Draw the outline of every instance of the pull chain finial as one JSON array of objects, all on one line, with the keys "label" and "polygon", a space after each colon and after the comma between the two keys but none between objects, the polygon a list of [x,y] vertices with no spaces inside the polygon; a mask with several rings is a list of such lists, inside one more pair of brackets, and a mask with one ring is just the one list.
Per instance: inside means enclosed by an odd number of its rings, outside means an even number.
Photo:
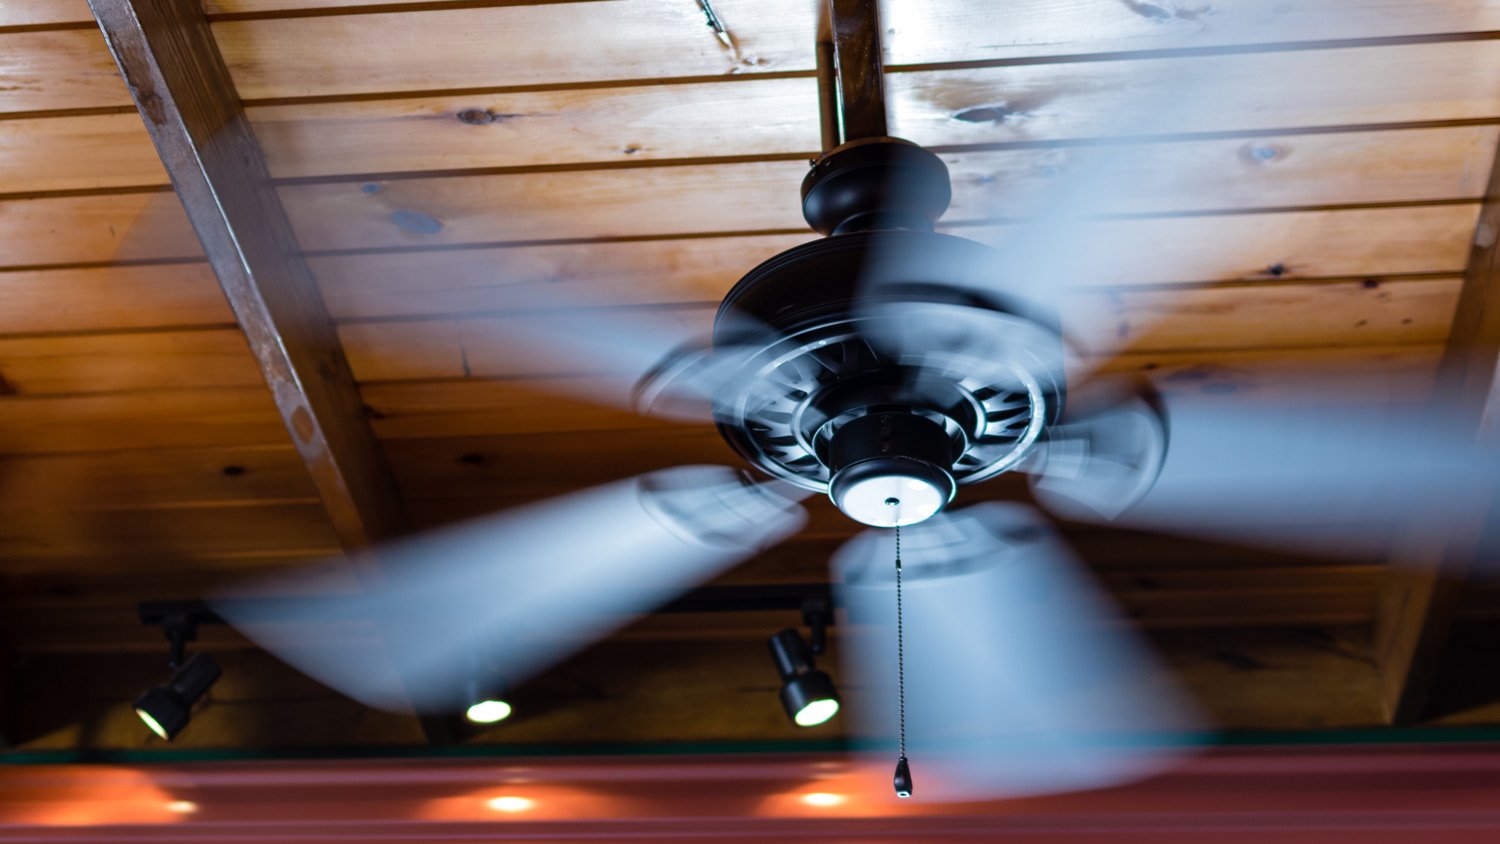
[{"label": "pull chain finial", "polygon": [[904,637],[902,595],[902,572],[900,524],[895,527],[895,580],[897,640],[899,746],[899,756],[893,779],[894,790],[899,798],[907,798],[912,795],[913,785],[906,753],[906,723],[904,665]]}]

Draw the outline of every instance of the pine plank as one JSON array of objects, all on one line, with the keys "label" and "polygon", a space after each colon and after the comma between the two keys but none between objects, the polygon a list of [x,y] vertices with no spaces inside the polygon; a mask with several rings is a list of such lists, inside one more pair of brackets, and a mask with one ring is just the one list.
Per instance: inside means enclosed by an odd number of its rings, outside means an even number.
[{"label": "pine plank", "polygon": [[[1176,290],[1124,290],[1072,295],[1061,303],[1064,331],[1077,316],[1105,312],[1119,323],[1123,349],[1141,353],[1201,349],[1433,344],[1445,339],[1461,283],[1459,278],[1402,282],[1314,284],[1273,283],[1241,287]],[[520,322],[535,326],[548,320],[545,315],[343,325],[339,332],[357,379],[363,382],[457,378],[499,378],[559,376],[578,372],[570,361],[556,362],[550,355],[507,340]],[[681,341],[708,330],[714,309],[710,306],[673,311],[683,327]],[[1089,337],[1077,336],[1073,339],[1087,353]],[[602,373],[612,370],[607,360],[598,362]]]},{"label": "pine plank", "polygon": [[[603,431],[666,425],[624,411],[607,409],[557,396],[587,394],[594,381],[583,379],[498,381],[470,380],[401,382],[366,385],[362,390],[378,435],[385,439],[479,436],[554,431]],[[1239,392],[1251,400],[1284,394],[1287,382],[1324,370],[1342,376],[1337,393],[1330,389],[1330,400],[1375,404],[1407,400],[1431,388],[1437,356],[1432,346],[1404,346],[1384,349],[1356,348],[1318,352],[1302,349],[1243,352],[1201,352],[1128,355],[1115,360],[1104,371],[1114,374],[1148,375],[1163,391]]]},{"label": "pine plank", "polygon": [[[313,250],[473,243],[582,237],[627,236],[801,228],[797,187],[806,167],[802,162],[754,162],[588,172],[538,173],[393,180],[351,184],[296,185],[281,190],[303,246]],[[1120,165],[1129,167],[1128,187],[1100,199],[1099,213],[1245,209],[1479,197],[1484,187],[1483,165],[1496,148],[1496,127],[1482,126],[1309,136],[1268,141],[1279,151],[1275,160],[1261,163],[1245,154],[1245,142],[1220,140],[1163,143],[1142,147]],[[946,155],[953,176],[954,201],[946,222],[1013,216],[1031,210],[1068,159],[1064,151],[1026,149]]]},{"label": "pine plank", "polygon": [[145,510],[71,510],[59,507],[0,511],[0,522],[6,526],[0,538],[0,554],[7,572],[17,576],[64,560],[95,561],[94,565],[159,567],[173,561],[198,557],[320,556],[338,554],[339,542],[317,501],[293,504],[260,504],[248,507],[215,507]]},{"label": "pine plank", "polygon": [[340,320],[435,314],[464,314],[502,311],[555,299],[561,289],[568,300],[595,305],[618,305],[717,301],[750,268],[784,250],[818,237],[811,230],[798,234],[448,250],[315,257],[309,260],[331,314]]},{"label": "pine plank", "polygon": [[886,81],[894,134],[927,145],[1058,141],[1092,136],[1281,130],[1296,127],[1329,127],[1426,121],[1492,118],[1500,113],[1500,41],[1472,41],[1199,57],[1024,65],[890,74]]},{"label": "pine plank", "polygon": [[280,177],[611,162],[726,156],[782,155],[795,152],[816,153],[819,145],[817,86],[812,78],[772,79],[745,81],[728,87],[718,82],[510,93],[465,94],[383,100],[253,107],[248,113],[266,149],[271,173]]},{"label": "pine plank", "polygon": [[[316,249],[481,243],[493,241],[779,229],[797,231],[803,228],[796,190],[805,166],[798,162],[753,162],[605,171],[493,175],[285,187],[281,190],[304,247]],[[1153,188],[1113,209],[1137,211],[1246,208],[1477,197],[1483,186],[1477,161],[1493,152],[1496,128],[1483,126],[1324,135],[1273,140],[1282,157],[1266,165],[1248,162],[1241,141],[1201,141],[1152,145],[1136,163],[1139,182]],[[16,265],[196,257],[202,254],[175,196],[167,191],[0,201],[0,235],[9,243],[4,261]],[[1026,210],[1061,162],[1056,149],[961,153],[948,156],[955,180],[955,203],[946,219],[953,222]]]},{"label": "pine plank", "polygon": [[[748,269],[781,251],[814,238],[811,232],[804,234],[423,251],[318,257],[310,261],[331,313],[340,320],[502,312],[557,299],[561,289],[566,300],[595,305],[717,302]],[[1415,273],[1457,273],[1463,269],[1478,204],[1467,205],[1249,214],[1169,219],[1121,220],[1102,225],[1088,271],[1075,279],[1078,284],[1100,286]],[[1154,243],[1156,259],[1144,265],[1116,247],[1134,243]],[[1007,229],[964,227],[955,234],[1003,243]]]},{"label": "pine plank", "polygon": [[0,459],[0,509],[32,503],[52,509],[130,509],[243,504],[258,501],[287,501],[316,502],[316,492],[290,443],[272,445],[182,449],[128,450],[98,453],[54,455],[16,455]]},{"label": "pine plank", "polygon": [[0,201],[0,238],[7,246],[0,260],[6,266],[21,266],[202,257],[202,250],[175,194],[169,191],[53,197]]},{"label": "pine plank", "polygon": [[[314,257],[310,262],[331,313],[339,320],[502,312],[525,306],[533,289],[554,298],[561,283],[577,301],[595,304],[714,303],[750,266],[816,235],[800,234]],[[1478,206],[1470,205],[1276,213],[1116,221],[1106,226],[1115,232],[1100,239],[1094,275],[1077,279],[1081,285],[1149,284],[1270,279],[1269,270],[1278,266],[1283,278],[1461,272]],[[230,324],[233,319],[206,263],[0,272],[0,334]],[[1109,245],[1133,242],[1157,243],[1156,260],[1148,265],[1122,259]],[[967,227],[956,233],[997,241],[1005,230]]]},{"label": "pine plank", "polygon": [[269,394],[262,384],[253,387],[165,390],[73,396],[7,397],[0,412],[0,455],[234,445],[285,445],[288,437]]},{"label": "pine plank", "polygon": [[[1083,313],[1108,314],[1118,325],[1114,342],[1129,352],[1143,353],[1199,349],[1434,344],[1446,338],[1457,302],[1462,278],[1400,282],[1355,281],[1330,284],[1277,284],[1221,288],[1127,290],[1071,295],[1062,301],[1063,328]],[[1071,337],[1085,353],[1096,349],[1087,335]]]},{"label": "pine plank", "polygon": [[88,331],[233,324],[234,319],[207,263],[54,269],[27,271],[0,271],[0,335],[18,333]]},{"label": "pine plank", "polygon": [[812,68],[815,6],[800,0],[721,0],[714,7],[735,24],[740,46],[738,57],[716,38],[697,5],[654,0],[649,3],[569,3],[288,19],[221,21],[213,28],[240,95],[248,100],[371,93],[696,76],[716,77]]},{"label": "pine plank", "polygon": [[71,29],[0,32],[0,113],[95,108],[129,108],[131,100],[99,30],[95,28],[69,28]]},{"label": "pine plank", "polygon": [[0,372],[9,393],[26,396],[53,393],[77,393],[208,387],[255,387],[265,383],[242,333],[233,328],[191,331],[0,339]]},{"label": "pine plank", "polygon": [[51,24],[84,22],[91,21],[92,17],[86,0],[3,0],[0,4],[0,26],[34,26]]},{"label": "pine plank", "polygon": [[18,193],[166,185],[168,179],[138,115],[122,114],[35,118],[0,121],[0,193]]},{"label": "pine plank", "polygon": [[1326,0],[1269,7],[1257,0],[1222,0],[1208,6],[1188,0],[1146,3],[1111,2],[1107,0],[1026,0],[997,15],[991,6],[966,0],[939,0],[917,4],[882,0],[881,15],[886,34],[887,65],[897,65],[1157,49],[1184,45],[1196,47],[1431,35],[1500,29],[1500,9],[1487,0],[1448,0],[1416,6],[1365,0]]},{"label": "pine plank", "polygon": [[[926,145],[1062,142],[1099,134],[1256,131],[1434,120],[1482,119],[1500,116],[1500,41],[1475,41],[1184,59],[1070,63],[896,73],[885,80],[892,133]],[[281,177],[639,161],[816,152],[819,146],[815,81],[801,78],[748,80],[736,84],[730,97],[719,82],[423,97],[257,107],[249,111],[273,173]],[[1178,93],[1167,87],[1184,74],[1215,81],[1198,85],[1120,126],[1119,111]]]},{"label": "pine plank", "polygon": [[[571,3],[275,19],[220,21],[214,29],[242,96],[252,99],[689,77],[721,77],[785,71],[812,71],[815,5],[799,0],[718,0],[714,7],[739,44],[738,55],[717,42],[695,5],[655,0],[649,3]],[[961,0],[916,4],[886,3],[885,16],[887,65],[994,60],[1192,46],[1419,36],[1500,28],[1500,13],[1483,0],[1458,0],[1420,9],[1372,0],[1349,0],[1289,6],[1272,15],[1256,0],[1232,0],[1215,4],[1213,19],[1162,21],[1148,13],[1159,6],[1134,7],[1105,0],[1036,0],[998,16],[983,5]],[[496,33],[504,33],[506,50],[495,50]],[[398,52],[369,45],[401,45]]]}]

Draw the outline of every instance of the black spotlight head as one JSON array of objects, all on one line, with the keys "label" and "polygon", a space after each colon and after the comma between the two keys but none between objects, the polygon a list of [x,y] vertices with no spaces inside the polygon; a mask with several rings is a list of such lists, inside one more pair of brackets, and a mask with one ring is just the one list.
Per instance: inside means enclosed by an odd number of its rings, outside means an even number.
[{"label": "black spotlight head", "polygon": [[780,698],[788,717],[797,725],[803,727],[817,726],[831,719],[839,710],[841,703],[832,679],[826,672],[816,670],[810,649],[796,629],[785,629],[769,639],[769,648],[783,682]]},{"label": "black spotlight head", "polygon": [[172,740],[190,721],[192,707],[223,673],[213,658],[198,652],[177,670],[169,683],[149,689],[136,700],[134,707],[137,714],[153,733],[165,740]]}]

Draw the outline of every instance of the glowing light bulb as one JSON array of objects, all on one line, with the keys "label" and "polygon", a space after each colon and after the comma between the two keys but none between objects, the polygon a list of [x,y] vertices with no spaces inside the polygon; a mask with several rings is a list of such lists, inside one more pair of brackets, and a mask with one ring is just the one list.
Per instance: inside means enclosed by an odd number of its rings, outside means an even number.
[{"label": "glowing light bulb", "polygon": [[821,724],[829,720],[839,711],[840,705],[837,699],[825,698],[810,702],[797,712],[794,718],[795,723],[802,727],[809,727]]},{"label": "glowing light bulb", "polygon": [[534,800],[519,796],[509,795],[494,798],[488,801],[487,805],[493,810],[510,813],[522,812],[528,810],[534,806]]},{"label": "glowing light bulb", "polygon": [[184,800],[176,800],[166,804],[167,810],[177,814],[191,814],[197,812],[199,808],[198,804],[192,801]]},{"label": "glowing light bulb", "polygon": [[474,723],[489,724],[501,721],[509,717],[512,712],[512,708],[508,702],[495,699],[486,699],[474,703],[468,707],[465,714],[467,719]]},{"label": "glowing light bulb", "polygon": [[801,801],[806,805],[818,807],[831,807],[843,804],[846,800],[845,795],[823,792],[816,792],[806,794],[801,797]]}]

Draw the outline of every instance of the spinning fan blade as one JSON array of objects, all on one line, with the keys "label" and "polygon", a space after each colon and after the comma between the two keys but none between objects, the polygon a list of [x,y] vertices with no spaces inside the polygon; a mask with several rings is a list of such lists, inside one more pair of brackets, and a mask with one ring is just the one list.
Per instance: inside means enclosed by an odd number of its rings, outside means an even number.
[{"label": "spinning fan blade", "polygon": [[[995,246],[981,261],[944,247],[938,238],[891,238],[870,263],[865,276],[866,314],[890,317],[873,325],[876,343],[899,348],[962,348],[974,338],[953,323],[949,308],[913,309],[903,286],[928,282],[1020,315],[1060,313],[1062,331],[1073,353],[1065,364],[1075,374],[1088,374],[1131,343],[1171,310],[1124,312],[1101,288],[1122,283],[1200,282],[1225,271],[1196,251],[1148,235],[1134,216],[1223,210],[1243,201],[1225,179],[1252,181],[1281,154],[1275,145],[1250,139],[1240,148],[1195,146],[1193,136],[1267,129],[1260,115],[1285,97],[1254,82],[1255,76],[1280,77],[1265,68],[1284,62],[1306,61],[1298,56],[1256,55],[1253,69],[1243,58],[1186,50],[1204,41],[1276,40],[1275,26],[1258,10],[1230,11],[1180,26],[1164,28],[1166,56],[1113,63],[1109,74],[1083,82],[1064,75],[1054,82],[1033,81],[1045,94],[1027,90],[1025,78],[994,94],[1003,105],[1006,94],[1042,100],[1041,107],[991,122],[991,135],[975,134],[974,142],[1019,143],[1018,149],[991,154],[994,171],[979,169],[984,152],[945,154],[953,175],[953,202],[942,229]],[[1045,103],[1061,91],[1070,106],[1052,112]],[[921,120],[913,120],[911,139],[921,143],[926,130]],[[1080,100],[1097,104],[1097,108],[1074,111]],[[908,129],[897,121],[896,135]]]},{"label": "spinning fan blade", "polygon": [[308,598],[321,578],[313,571],[234,590],[214,602],[215,610],[250,638],[312,677],[368,705],[391,710],[449,711],[461,708],[463,689],[477,661],[494,668],[503,682],[517,682],[624,624],[684,589],[799,530],[805,515],[795,501],[805,493],[780,485],[750,483],[739,473],[723,467],[691,466],[666,470],[510,511],[369,552],[383,577],[367,591],[355,595]]},{"label": "spinning fan blade", "polygon": [[[1088,521],[1114,520],[1117,524],[1338,556],[1373,557],[1384,555],[1395,528],[1404,521],[1452,515],[1486,499],[1483,493],[1500,475],[1500,449],[1477,442],[1472,424],[1466,431],[1452,405],[1436,402],[1414,407],[1348,407],[1318,398],[1331,389],[1312,384],[1283,400],[1254,403],[1233,395],[1179,394],[1166,397],[1167,448],[1157,473],[1151,462],[1162,457],[1145,440],[1121,446],[1123,439],[1146,437],[1144,427],[1119,427],[1109,413],[1060,431],[1066,443],[1057,461],[1049,443],[1032,479],[1038,501],[1060,517]],[[1115,443],[1099,456],[1089,454],[1090,432],[1112,428]]]},{"label": "spinning fan blade", "polygon": [[[1147,653],[1124,628],[1106,599],[1095,593],[1060,540],[1035,510],[1015,504],[980,504],[902,531],[905,692],[907,750],[919,797],[940,800],[999,798],[1103,787],[1148,775],[1187,752],[1184,741],[1195,729],[1196,717]],[[839,550],[833,563],[840,596],[853,629],[842,641],[848,666],[863,692],[849,703],[864,734],[892,738],[897,730],[897,626],[892,533],[869,531]]]}]

